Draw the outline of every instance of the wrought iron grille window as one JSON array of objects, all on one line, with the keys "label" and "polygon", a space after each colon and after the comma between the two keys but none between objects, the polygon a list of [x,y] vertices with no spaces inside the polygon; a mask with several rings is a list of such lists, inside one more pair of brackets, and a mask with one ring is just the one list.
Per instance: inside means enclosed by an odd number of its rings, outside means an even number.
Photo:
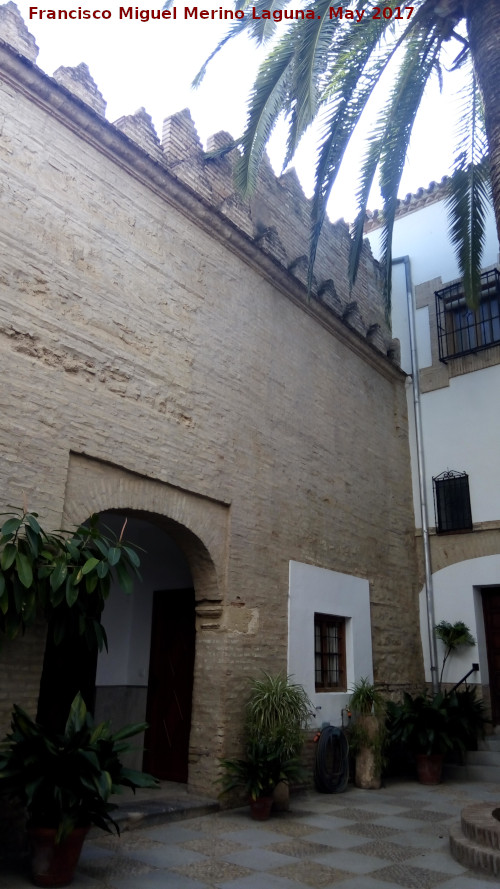
[{"label": "wrought iron grille window", "polygon": [[441,533],[472,530],[472,519],[471,512],[468,475],[464,472],[445,471],[433,479],[437,533]]},{"label": "wrought iron grille window", "polygon": [[315,691],[346,691],[345,656],[345,618],[322,614],[315,614],[314,618],[315,640]]},{"label": "wrought iron grille window", "polygon": [[500,343],[500,272],[495,269],[481,274],[481,300],[477,311],[470,310],[465,301],[462,282],[460,282],[435,292],[438,333],[439,359],[444,362],[450,359],[485,349]]}]

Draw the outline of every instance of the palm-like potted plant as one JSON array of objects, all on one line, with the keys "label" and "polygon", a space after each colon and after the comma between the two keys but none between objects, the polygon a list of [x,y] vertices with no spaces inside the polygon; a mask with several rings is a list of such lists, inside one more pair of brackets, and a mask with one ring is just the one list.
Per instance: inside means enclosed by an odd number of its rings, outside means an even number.
[{"label": "palm-like potted plant", "polygon": [[119,827],[111,814],[117,807],[109,798],[123,788],[156,787],[159,783],[152,776],[125,767],[120,757],[130,748],[129,739],[145,730],[146,724],[131,725],[113,733],[109,723],[94,724],[81,695],[77,694],[71,706],[64,732],[60,734],[51,733],[36,723],[18,706],[14,706],[11,731],[2,743],[0,750],[0,791],[18,799],[26,810],[32,854],[32,875],[35,885],[58,887],[71,882],[85,836],[92,824],[110,832],[114,829],[119,833]]},{"label": "palm-like potted plant", "polygon": [[288,779],[277,782],[274,793],[274,809],[288,809],[289,803],[290,765],[294,762],[293,775],[294,780],[299,777],[300,771],[297,767],[300,759],[305,739],[305,730],[313,712],[313,706],[304,688],[284,673],[273,674],[263,671],[262,676],[253,680],[249,699],[247,703],[245,724],[246,734],[250,745],[262,741],[278,754],[282,767],[287,763]]},{"label": "palm-like potted plant", "polygon": [[356,757],[355,770],[355,785],[364,789],[376,789],[380,787],[383,761],[383,750],[386,738],[385,721],[387,703],[380,691],[365,677],[354,684],[350,699],[350,709],[353,715],[354,719],[349,729],[349,744]]},{"label": "palm-like potted plant", "polygon": [[440,678],[440,684],[442,681],[446,663],[451,654],[455,652],[462,647],[470,647],[475,646],[476,641],[469,628],[463,621],[457,621],[453,624],[447,621],[443,620],[433,628],[436,638],[440,640],[444,646],[444,653],[441,667]]}]

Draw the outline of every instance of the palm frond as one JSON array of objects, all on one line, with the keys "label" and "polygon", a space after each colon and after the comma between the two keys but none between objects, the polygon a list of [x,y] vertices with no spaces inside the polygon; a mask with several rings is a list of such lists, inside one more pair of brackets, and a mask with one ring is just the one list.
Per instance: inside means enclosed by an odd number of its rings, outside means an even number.
[{"label": "palm frond", "polygon": [[[235,19],[227,32],[221,39],[207,58],[193,80],[192,85],[195,88],[199,87],[205,77],[207,69],[210,63],[229,41],[246,32],[259,46],[273,37],[279,24],[272,16],[272,12],[281,10],[288,4],[289,0],[238,0],[234,5],[236,11],[242,11],[246,14],[241,18]],[[167,9],[173,4],[174,0],[167,0],[163,8]],[[271,14],[271,18],[262,18],[262,13],[268,10]],[[253,14],[249,16],[248,9],[251,5]]]},{"label": "palm frond", "polygon": [[383,200],[384,227],[382,234],[382,253],[385,279],[384,288],[387,318],[390,319],[392,266],[392,235],[398,200],[397,196],[414,123],[427,85],[435,67],[442,43],[442,37],[439,32],[423,30],[415,32],[409,41],[396,83],[384,116],[387,122],[380,161],[380,188]]},{"label": "palm frond", "polygon": [[278,44],[269,54],[260,67],[250,96],[248,112],[248,125],[239,144],[242,149],[242,155],[235,167],[235,182],[245,196],[255,188],[257,179],[259,164],[275,123],[281,113],[286,97],[294,51],[293,47],[285,37]]},{"label": "palm frond", "polygon": [[225,35],[219,42],[204,62],[202,66],[195,76],[192,82],[192,88],[199,88],[206,74],[207,69],[210,63],[229,41],[242,34],[248,27],[248,23],[246,18],[236,20]]},{"label": "palm frond", "polygon": [[462,106],[464,110],[458,135],[458,144],[453,173],[449,180],[447,204],[450,237],[454,246],[461,276],[463,277],[465,298],[469,307],[474,310],[478,308],[481,296],[481,268],[485,237],[485,218],[488,205],[492,201],[489,169],[482,103],[473,69],[469,66],[469,79],[462,96]]},{"label": "palm frond", "polygon": [[381,44],[388,24],[369,19],[364,29],[354,30],[339,41],[335,49],[336,57],[329,68],[329,79],[324,88],[325,111],[323,115],[319,140],[320,150],[316,171],[316,183],[313,197],[308,282],[311,288],[316,251],[330,193],[339,172],[344,155],[354,131],[371,97],[379,78],[396,51],[396,46],[390,44],[382,49]]},{"label": "palm frond", "polygon": [[289,116],[289,129],[286,153],[283,167],[287,166],[291,160],[305,131],[317,113],[322,81],[329,62],[329,54],[335,32],[340,22],[336,19],[329,20],[327,13],[331,0],[319,0],[315,5],[316,18],[304,21],[298,21],[290,29],[288,37],[295,45],[295,57],[290,87],[290,91],[293,101]]}]

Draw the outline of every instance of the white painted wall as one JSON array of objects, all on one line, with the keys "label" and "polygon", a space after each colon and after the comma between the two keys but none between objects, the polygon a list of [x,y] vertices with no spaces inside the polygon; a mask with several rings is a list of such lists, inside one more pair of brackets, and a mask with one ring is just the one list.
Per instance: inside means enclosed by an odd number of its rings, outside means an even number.
[{"label": "white painted wall", "polygon": [[[443,677],[443,682],[456,682],[468,672],[473,662],[479,663],[480,671],[471,675],[469,682],[488,684],[489,680],[483,614],[480,589],[484,587],[499,585],[500,577],[500,554],[458,562],[433,574],[435,605],[435,620],[437,625],[443,619],[453,624],[457,620],[463,620],[476,640],[476,646],[461,649],[455,655],[451,655],[446,665]],[[427,633],[422,633],[426,680],[430,681],[429,641]],[[425,595],[423,590],[420,597],[421,626],[426,627]],[[438,642],[438,665],[441,670],[443,646]]]},{"label": "white painted wall", "polygon": [[363,579],[291,560],[289,570],[289,614],[288,673],[304,687],[316,709],[316,716],[312,727],[319,727],[324,723],[341,726],[341,710],[347,706],[351,693],[315,692],[314,613],[329,614],[346,618],[346,665],[348,690],[359,679],[366,677],[373,682],[372,650],[370,613],[369,582]]},{"label": "white painted wall", "polygon": [[500,412],[498,408],[498,394],[500,390],[500,365],[452,378],[449,387],[426,393],[422,398],[422,419],[426,468],[426,475],[428,502],[432,504],[432,478],[448,468],[469,473],[471,505],[473,522],[493,521],[500,517]]},{"label": "white painted wall", "polygon": [[[500,517],[498,494],[500,487],[500,413],[496,407],[500,383],[500,366],[451,378],[449,387],[422,394],[421,401],[427,503],[429,508],[429,524],[434,525],[434,513],[432,477],[448,469],[466,471],[470,477],[471,507],[474,522],[493,521]],[[409,256],[413,287],[439,276],[444,284],[458,277],[458,267],[448,235],[445,201],[440,201],[398,219],[394,225],[393,257]],[[393,271],[393,334],[401,343],[401,366],[407,373],[411,372],[405,268],[403,263],[397,263]],[[416,311],[416,331],[419,368],[432,365],[429,320],[429,310],[425,308]],[[420,504],[414,430],[412,389],[408,393],[408,408],[410,420],[410,442],[413,473],[413,488],[416,526],[421,527]],[[494,265],[499,259],[499,248],[492,208],[487,217],[487,234],[483,262],[484,266]],[[368,235],[375,255],[379,249],[380,232]]]},{"label": "white painted wall", "polygon": [[[429,524],[434,526],[434,499],[432,478],[449,469],[467,472],[469,476],[472,517],[475,523],[493,521],[500,519],[500,413],[497,406],[500,387],[500,365],[451,378],[448,387],[421,394],[421,411],[424,448],[424,467]],[[462,561],[433,574],[435,622],[463,620],[478,642],[474,648],[465,649],[448,660],[443,678],[444,682],[457,682],[470,668],[473,662],[480,663],[480,672],[472,675],[470,682],[489,682],[480,587],[500,584],[500,555]],[[439,277],[443,285],[459,277],[457,261],[449,238],[445,202],[440,201],[398,219],[395,224],[393,243],[393,257],[409,256],[413,287]],[[407,373],[411,373],[405,267],[402,262],[393,268],[393,333],[401,344],[401,366]],[[408,376],[407,391],[413,490],[416,527],[421,528],[421,517],[416,448],[412,382]],[[417,309],[415,320],[418,361],[421,369],[432,365],[429,317],[429,309]],[[487,267],[499,263],[499,248],[493,211],[487,215],[487,234],[482,266]],[[431,681],[425,591],[420,596],[421,630],[426,678]],[[368,235],[375,256],[380,256],[380,231]],[[439,669],[444,647],[438,642]]]},{"label": "white painted wall", "polygon": [[[453,247],[448,236],[448,225],[445,201],[438,201],[395,220],[392,253],[394,258],[409,255],[411,260],[413,284],[418,285],[439,276],[444,283],[460,277]],[[486,229],[487,233],[482,264],[485,267],[498,263],[499,248],[493,211],[491,207],[486,216]],[[377,230],[367,235],[375,257],[380,259],[380,247],[381,231]]]},{"label": "white painted wall", "polygon": [[[109,641],[109,653],[102,651],[98,660],[96,686],[147,686],[148,680],[153,592],[159,590],[188,588],[193,585],[188,565],[181,552],[169,536],[151,523],[131,517],[128,521],[125,537],[145,551],[140,552],[142,582],[135,581],[134,592],[129,596],[117,588],[112,588],[103,616],[103,621]],[[120,529],[124,519],[114,514],[103,514],[102,522],[115,529]]]}]

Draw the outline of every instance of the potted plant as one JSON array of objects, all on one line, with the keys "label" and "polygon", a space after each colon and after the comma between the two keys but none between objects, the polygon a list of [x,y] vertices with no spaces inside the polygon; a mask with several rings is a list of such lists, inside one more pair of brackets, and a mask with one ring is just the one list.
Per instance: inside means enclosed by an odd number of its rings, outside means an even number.
[{"label": "potted plant", "polygon": [[367,678],[361,678],[353,687],[350,699],[350,709],[353,715],[353,721],[349,728],[349,745],[355,756],[355,785],[364,789],[380,789],[383,760],[383,750],[386,738],[385,720],[386,710],[386,702],[383,696]]},{"label": "potted plant", "polygon": [[453,696],[440,692],[433,696],[426,693],[414,696],[405,692],[403,701],[399,703],[389,702],[388,706],[390,738],[393,743],[399,744],[412,753],[415,757],[419,782],[426,784],[438,784],[441,780],[444,755],[457,748],[464,749],[463,735],[450,718],[450,709],[453,705]]},{"label": "potted plant", "polygon": [[242,788],[250,802],[251,816],[258,820],[264,820],[269,817],[273,803],[273,792],[279,782],[287,782],[297,776],[300,766],[299,759],[295,757],[285,760],[280,750],[274,743],[264,739],[256,740],[249,740],[247,745],[244,759],[222,759],[221,764],[223,771],[221,782],[223,789],[221,793],[225,794],[235,789]]},{"label": "potted plant", "polygon": [[32,876],[34,885],[60,887],[71,882],[85,836],[92,824],[110,832],[114,829],[119,833],[119,827],[111,814],[117,807],[109,798],[123,787],[158,787],[158,781],[151,776],[125,767],[121,760],[121,755],[130,749],[129,739],[147,728],[145,724],[131,725],[112,733],[109,723],[94,724],[79,692],[73,701],[63,734],[55,734],[45,730],[16,705],[13,710],[11,731],[2,743],[0,750],[0,790],[18,799],[26,810],[32,855]]},{"label": "potted plant", "polygon": [[[246,706],[245,730],[250,745],[262,741],[278,754],[282,763],[299,762],[305,739],[305,731],[313,711],[313,706],[304,688],[299,684],[292,682],[290,677],[283,673],[271,674],[264,671],[262,676],[253,680],[249,699]],[[287,809],[289,804],[289,780],[279,784],[274,792],[274,804],[276,809]],[[294,777],[298,777],[299,773],[295,767]]]}]

